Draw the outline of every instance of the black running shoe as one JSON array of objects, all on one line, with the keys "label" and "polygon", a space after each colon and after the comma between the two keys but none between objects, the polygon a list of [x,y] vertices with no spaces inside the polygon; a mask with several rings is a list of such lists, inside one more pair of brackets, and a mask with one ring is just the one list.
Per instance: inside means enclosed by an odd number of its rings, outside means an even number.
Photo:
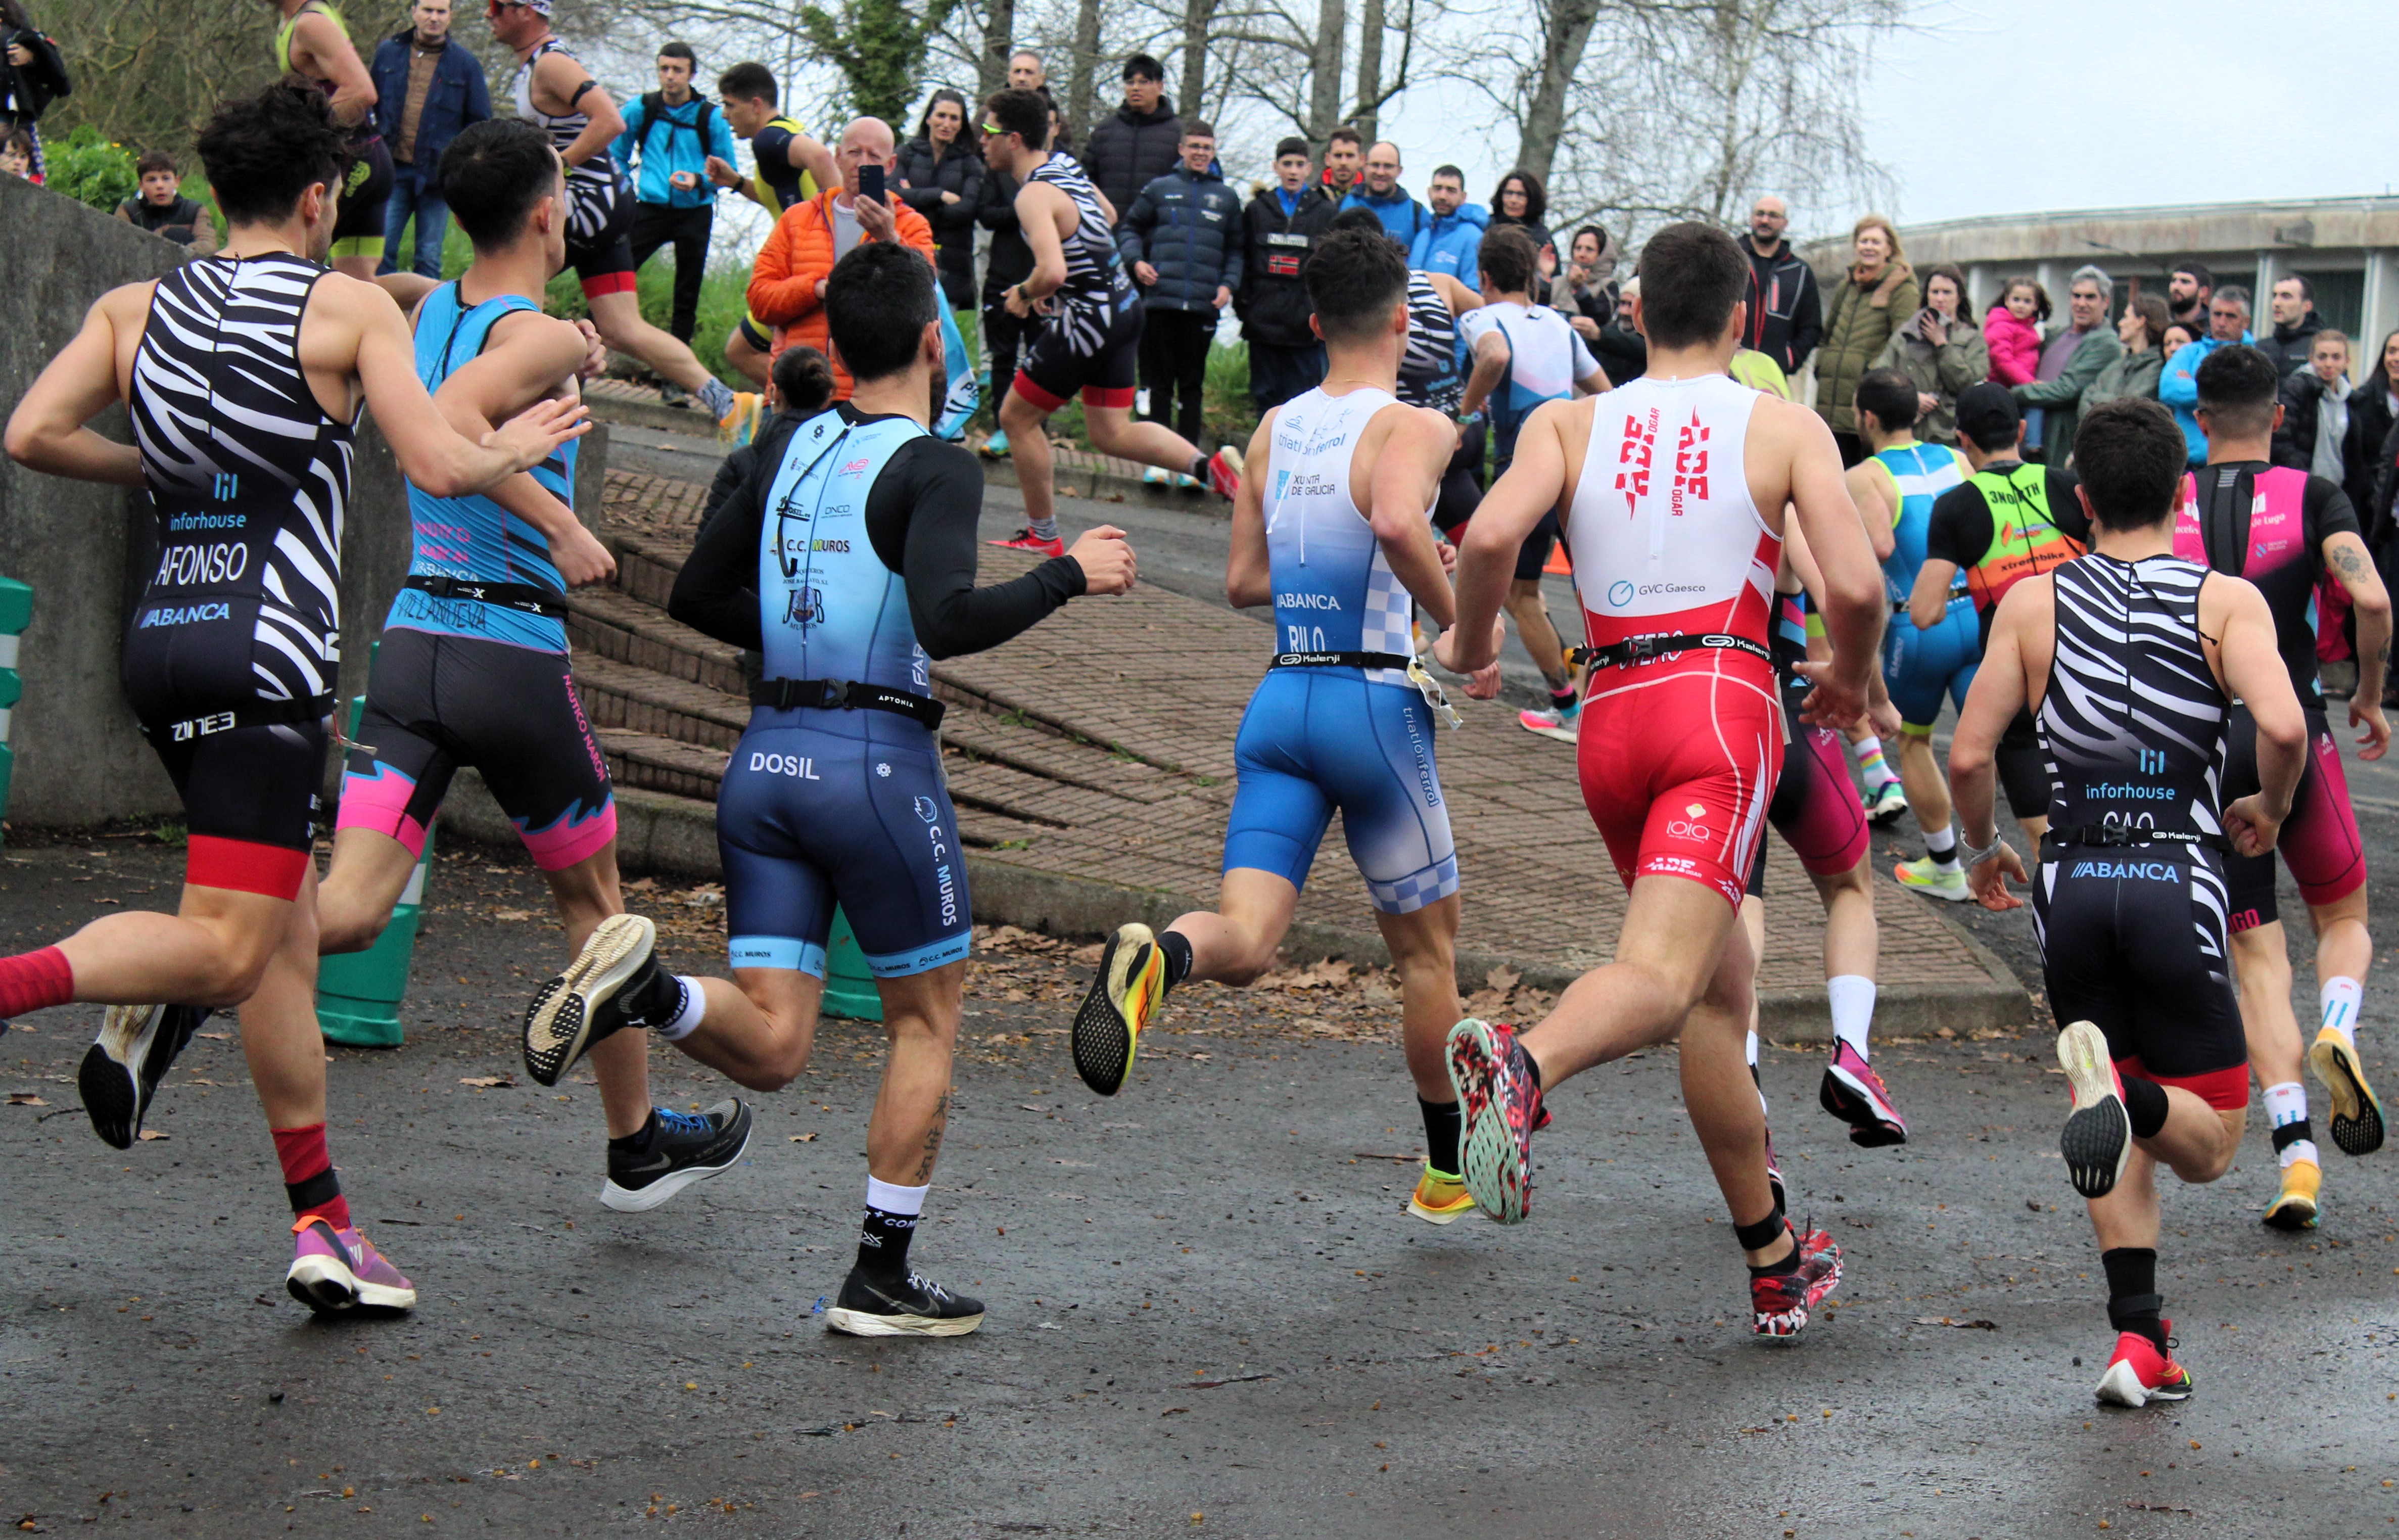
[{"label": "black running shoe", "polygon": [[639,991],[654,973],[655,926],[646,917],[619,913],[601,922],[567,970],[542,985],[523,1017],[522,1055],[530,1075],[543,1086],[553,1085],[597,1042],[635,1022],[619,1002]]},{"label": "black running shoe", "polygon": [[78,1074],[79,1090],[96,1135],[116,1149],[129,1149],[138,1138],[145,1113],[167,1071],[210,1013],[210,1008],[185,1005],[115,1005],[107,1008],[100,1034],[84,1057]]},{"label": "black running shoe", "polygon": [[608,1177],[599,1199],[610,1210],[642,1213],[663,1205],[684,1188],[725,1172],[742,1159],[753,1127],[752,1111],[739,1099],[726,1099],[696,1115],[660,1108],[653,1110],[656,1123],[647,1150],[639,1152],[612,1145],[608,1152]]},{"label": "black running shoe", "polygon": [[975,1332],[983,1323],[984,1309],[981,1301],[954,1295],[912,1270],[899,1285],[875,1281],[854,1265],[826,1319],[829,1329],[858,1336],[956,1336]]}]

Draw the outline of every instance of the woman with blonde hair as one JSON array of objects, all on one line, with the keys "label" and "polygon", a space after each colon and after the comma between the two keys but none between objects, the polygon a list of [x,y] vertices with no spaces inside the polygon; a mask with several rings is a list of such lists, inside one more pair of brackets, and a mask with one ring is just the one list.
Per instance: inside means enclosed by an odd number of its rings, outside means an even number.
[{"label": "woman with blonde hair", "polygon": [[1822,344],[1816,355],[1816,409],[1833,431],[1846,468],[1860,464],[1867,453],[1856,430],[1854,397],[1858,382],[1872,366],[1896,331],[1917,314],[1922,302],[1919,285],[1904,259],[1897,227],[1884,214],[1867,213],[1858,220],[1851,234],[1855,258],[1845,279],[1834,285]]}]

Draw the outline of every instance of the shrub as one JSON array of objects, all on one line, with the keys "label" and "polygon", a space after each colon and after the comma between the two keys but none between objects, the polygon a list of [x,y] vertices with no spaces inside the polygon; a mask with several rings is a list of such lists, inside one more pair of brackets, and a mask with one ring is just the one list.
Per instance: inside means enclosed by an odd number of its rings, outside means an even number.
[{"label": "shrub", "polygon": [[120,145],[107,140],[97,129],[88,124],[78,127],[63,141],[45,143],[47,167],[46,186],[103,212],[112,212],[120,202],[136,195],[140,188],[134,156]]}]

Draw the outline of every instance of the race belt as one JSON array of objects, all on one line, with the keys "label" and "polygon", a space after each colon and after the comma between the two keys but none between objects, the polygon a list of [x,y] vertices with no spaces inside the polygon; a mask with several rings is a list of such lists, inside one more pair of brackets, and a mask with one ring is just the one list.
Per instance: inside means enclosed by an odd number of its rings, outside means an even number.
[{"label": "race belt", "polygon": [[2188,849],[2205,849],[2231,854],[2232,845],[2222,834],[2175,831],[2107,824],[2091,824],[2051,828],[2044,836],[2041,852],[2042,859],[2057,859],[2057,852],[2072,848],[2124,849],[2163,844]]},{"label": "race belt", "polygon": [[439,599],[470,601],[494,605],[550,619],[563,619],[568,613],[558,592],[530,584],[489,581],[433,575],[411,575],[404,579],[404,587],[425,593]]},{"label": "race belt", "polygon": [[1701,649],[1734,650],[1773,663],[1773,655],[1766,646],[1747,638],[1725,634],[1664,634],[1632,637],[1605,647],[1575,647],[1567,654],[1570,666],[1611,667],[1628,665],[1687,650]]},{"label": "race belt", "polygon": [[1348,651],[1326,651],[1322,652],[1289,652],[1274,656],[1269,668],[1347,667],[1401,670],[1408,669],[1413,660],[1405,655],[1385,652]]},{"label": "race belt", "polygon": [[863,682],[823,679],[799,680],[779,677],[759,679],[751,686],[748,697],[752,704],[780,710],[806,709],[876,710],[908,717],[928,729],[937,731],[944,715],[945,704],[927,696]]}]

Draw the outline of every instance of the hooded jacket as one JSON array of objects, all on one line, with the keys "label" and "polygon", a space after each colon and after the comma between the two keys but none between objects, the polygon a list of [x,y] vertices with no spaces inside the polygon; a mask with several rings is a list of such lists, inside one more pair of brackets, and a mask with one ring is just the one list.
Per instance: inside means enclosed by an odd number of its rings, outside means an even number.
[{"label": "hooded jacket", "polygon": [[1851,270],[1836,288],[1822,348],[1816,359],[1817,388],[1815,409],[1836,433],[1855,433],[1854,394],[1858,382],[1898,328],[1916,313],[1921,303],[1919,287],[1911,267],[1903,261],[1892,261],[1871,285],[1862,284]]},{"label": "hooded jacket", "polygon": [[1894,333],[1874,362],[1874,368],[1893,368],[1907,375],[1919,393],[1936,396],[1939,404],[1919,417],[1914,431],[1922,442],[1955,446],[1958,441],[1955,414],[1956,398],[1963,390],[1985,380],[1990,374],[1987,343],[1971,320],[1962,317],[1949,321],[1945,327],[1946,342],[1937,348],[1918,333],[1912,316]]},{"label": "hooded jacket", "polygon": [[1213,170],[1198,174],[1180,163],[1174,170],[1151,181],[1121,213],[1116,234],[1127,266],[1145,260],[1158,270],[1159,282],[1143,290],[1148,307],[1213,315],[1216,289],[1240,290],[1243,266],[1243,218],[1239,197]]},{"label": "hooded jacket", "polygon": [[1740,243],[1751,269],[1746,293],[1748,308],[1743,345],[1772,359],[1787,376],[1796,375],[1814,352],[1823,334],[1820,288],[1813,272],[1787,241],[1781,243],[1775,256],[1761,256],[1745,238]]},{"label": "hooded jacket", "polygon": [[[2197,389],[2195,376],[2200,364],[2216,349],[2230,345],[2210,335],[2200,338],[2180,348],[2162,367],[2158,385],[2158,400],[2170,407],[2186,439],[2189,464],[2195,467],[2205,463],[2207,453],[2206,437],[2196,420]],[[2253,337],[2244,332],[2239,342],[2252,345]]]},{"label": "hooded jacket", "polygon": [[2311,307],[2297,324],[2290,326],[2275,324],[2269,333],[2259,335],[2254,345],[2275,363],[2278,375],[2285,377],[2308,365],[2316,334],[2325,328],[2320,313]]},{"label": "hooded jacket", "polygon": [[1428,212],[1427,219],[1411,246],[1408,258],[1410,268],[1450,276],[1471,287],[1475,285],[1477,252],[1490,216],[1484,206],[1469,203],[1447,215]]},{"label": "hooded jacket", "polygon": [[1182,127],[1171,98],[1161,95],[1158,106],[1148,114],[1139,114],[1121,104],[1114,114],[1091,128],[1079,160],[1090,180],[1107,200],[1119,221],[1143,188],[1177,164]]},{"label": "hooded jacket", "polygon": [[1337,211],[1336,200],[1319,184],[1304,186],[1290,214],[1284,212],[1277,186],[1258,190],[1243,211],[1244,274],[1233,304],[1246,341],[1270,347],[1301,348],[1317,345],[1308,322],[1313,309],[1300,275],[1308,254],[1329,228]]},{"label": "hooded jacket", "polygon": [[1403,250],[1412,250],[1419,232],[1429,225],[1432,216],[1425,207],[1411,198],[1403,185],[1395,182],[1388,195],[1376,195],[1362,176],[1340,204],[1340,209],[1363,208],[1375,213],[1393,238],[1399,241]]}]

